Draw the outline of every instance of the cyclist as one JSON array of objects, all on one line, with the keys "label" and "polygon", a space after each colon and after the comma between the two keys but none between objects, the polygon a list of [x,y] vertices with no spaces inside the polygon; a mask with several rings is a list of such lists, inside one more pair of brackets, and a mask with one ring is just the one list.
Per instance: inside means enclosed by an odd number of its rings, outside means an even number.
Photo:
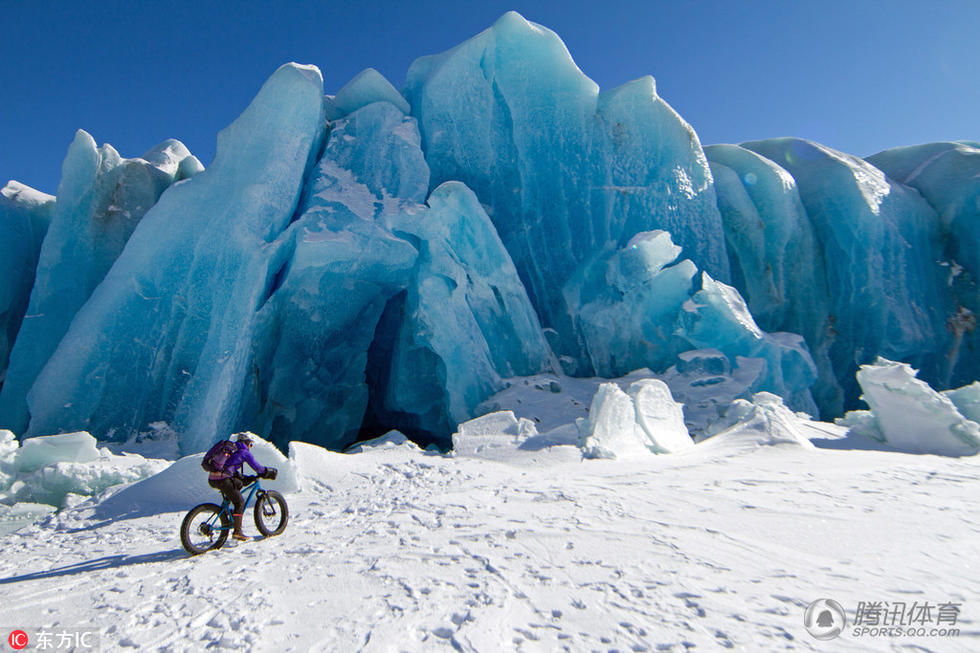
[{"label": "cyclist", "polygon": [[242,531],[242,522],[245,501],[241,493],[241,489],[255,480],[255,477],[241,475],[242,467],[246,463],[261,477],[266,477],[273,468],[267,468],[256,462],[250,451],[253,444],[252,438],[246,433],[238,433],[235,440],[236,450],[227,458],[222,471],[209,473],[209,485],[221,492],[222,496],[233,504],[233,520],[234,526],[232,537],[240,541],[245,541],[249,539]]}]

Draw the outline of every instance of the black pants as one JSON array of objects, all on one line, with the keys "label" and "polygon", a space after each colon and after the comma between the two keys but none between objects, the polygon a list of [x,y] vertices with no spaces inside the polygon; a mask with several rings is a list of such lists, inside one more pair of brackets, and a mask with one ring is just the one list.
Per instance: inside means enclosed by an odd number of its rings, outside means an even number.
[{"label": "black pants", "polygon": [[241,493],[241,490],[245,484],[242,478],[237,476],[221,479],[209,480],[209,485],[213,488],[219,490],[224,498],[232,503],[233,507],[233,513],[240,516],[244,510],[245,501]]}]

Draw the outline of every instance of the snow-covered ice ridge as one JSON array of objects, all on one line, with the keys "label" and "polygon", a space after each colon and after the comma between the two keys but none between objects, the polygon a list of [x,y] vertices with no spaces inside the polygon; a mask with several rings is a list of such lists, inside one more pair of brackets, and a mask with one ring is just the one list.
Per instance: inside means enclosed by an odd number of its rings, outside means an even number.
[{"label": "snow-covered ice ridge", "polygon": [[[751,403],[758,392],[778,396],[788,409],[830,419],[860,407],[859,367],[880,357],[913,365],[927,384],[942,391],[974,383],[980,369],[980,289],[980,145],[966,141],[892,149],[864,160],[800,139],[780,139],[702,148],[695,131],[658,94],[651,76],[603,92],[577,67],[558,35],[510,11],[485,31],[445,53],[421,58],[410,67],[402,92],[370,68],[327,97],[317,67],[287,63],[272,75],[243,114],[219,134],[216,158],[206,170],[178,141],[166,141],[139,158],[125,159],[80,131],[69,149],[56,199],[11,182],[0,193],[0,369],[0,425],[23,437],[86,431],[103,443],[131,441],[161,422],[176,433],[181,453],[200,451],[222,434],[251,429],[286,451],[293,440],[339,449],[397,428],[422,446],[449,447],[458,425],[486,412],[482,406],[513,378],[544,374],[612,378],[649,368],[685,406],[685,420],[735,398]],[[634,425],[654,449],[677,446],[648,433],[678,421],[639,404],[665,407],[663,389],[649,385],[624,392],[634,408]],[[702,364],[716,370],[696,399],[677,375]],[[596,454],[608,450],[601,420],[591,415],[584,426]],[[625,406],[624,398],[609,388],[607,400]],[[941,419],[940,432],[958,422]]]}]

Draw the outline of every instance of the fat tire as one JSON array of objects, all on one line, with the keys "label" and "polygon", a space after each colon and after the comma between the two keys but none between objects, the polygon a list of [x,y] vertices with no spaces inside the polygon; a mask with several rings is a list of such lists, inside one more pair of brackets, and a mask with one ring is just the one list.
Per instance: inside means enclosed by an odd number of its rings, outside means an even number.
[{"label": "fat tire", "polygon": [[[180,536],[183,548],[191,555],[198,555],[210,550],[220,549],[227,540],[231,527],[231,520],[226,512],[221,510],[221,506],[211,503],[205,503],[195,507],[188,512],[181,525]],[[206,546],[195,546],[191,540],[192,530],[196,525],[198,518],[202,513],[217,514],[221,524],[221,530],[215,530],[213,542]]]},{"label": "fat tire", "polygon": [[[267,537],[279,535],[285,530],[288,522],[288,507],[285,500],[279,492],[272,490],[262,492],[254,507],[254,518],[257,529],[263,536]],[[275,509],[279,517],[278,523],[266,524],[265,517],[263,514],[263,509],[266,504]]]}]

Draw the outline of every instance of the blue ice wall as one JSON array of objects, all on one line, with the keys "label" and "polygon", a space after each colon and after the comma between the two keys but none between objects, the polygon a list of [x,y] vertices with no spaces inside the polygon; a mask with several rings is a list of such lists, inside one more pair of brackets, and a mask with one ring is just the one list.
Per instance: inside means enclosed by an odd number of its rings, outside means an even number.
[{"label": "blue ice wall", "polygon": [[521,277],[544,326],[557,330],[556,353],[566,356],[577,373],[589,373],[589,359],[575,324],[576,307],[566,301],[564,285],[611,251],[624,245],[636,232],[659,228],[671,231],[699,265],[721,280],[729,278],[722,227],[706,162],[695,134],[657,95],[650,77],[600,95],[597,86],[578,69],[561,40],[552,32],[509,11],[485,32],[442,54],[418,59],[408,71],[405,93],[419,122],[433,187],[451,179],[465,182],[484,204]]},{"label": "blue ice wall", "polygon": [[959,387],[977,378],[980,367],[980,331],[977,327],[977,318],[980,313],[980,204],[980,144],[964,142],[940,143],[893,149],[868,157],[868,161],[885,172],[889,177],[920,192],[938,214],[943,242],[942,265],[946,267],[947,285],[954,295],[955,311],[947,320],[947,326],[953,337],[953,343],[946,355],[946,365],[937,385],[941,387]]},{"label": "blue ice wall", "polygon": [[392,103],[381,101],[369,104],[332,123],[326,148],[305,191],[300,217],[283,236],[285,259],[281,284],[260,311],[254,342],[254,375],[246,392],[241,426],[266,434],[281,447],[295,439],[341,450],[356,440],[370,399],[367,378],[368,355],[381,316],[390,299],[407,288],[418,253],[412,244],[392,234],[384,224],[399,214],[424,212],[429,175],[419,144],[416,123]]},{"label": "blue ice wall", "polygon": [[700,271],[690,260],[675,261],[680,251],[666,231],[642,232],[608,259],[603,269],[594,270],[589,276],[605,278],[607,285],[582,306],[579,317],[587,348],[600,375],[608,377],[622,376],[642,366],[661,371],[675,363],[684,352],[697,349],[712,349],[724,355],[732,369],[744,358],[760,359],[761,372],[756,391],[764,390],[784,396],[793,409],[815,413],[817,409],[808,390],[816,378],[816,367],[802,338],[788,333],[765,333],[756,323],[738,291]]},{"label": "blue ice wall", "polygon": [[278,268],[277,248],[272,244],[294,217],[305,176],[319,154],[325,134],[322,79],[316,68],[289,64],[276,71],[242,115],[219,135],[216,157],[209,169],[167,190],[139,224],[114,265],[79,313],[27,396],[31,418],[28,434],[50,433],[68,429],[85,429],[103,439],[125,438],[155,421],[169,421],[182,436],[182,449],[196,451],[233,427],[238,419],[258,307],[267,299]]},{"label": "blue ice wall", "polygon": [[5,377],[10,353],[28,305],[31,291],[34,284],[37,264],[44,236],[49,227],[55,204],[55,198],[12,180],[0,190],[0,281],[0,374],[0,379]]},{"label": "blue ice wall", "polygon": [[55,210],[41,250],[29,306],[11,355],[7,379],[0,397],[0,422],[19,432],[26,428],[28,420],[26,396],[37,376],[65,334],[71,321],[120,254],[137,224],[171,184],[203,168],[180,141],[168,140],[153,148],[140,158],[124,160],[109,144],[98,148],[89,133],[79,130],[69,148],[64,164]]},{"label": "blue ice wall", "polygon": [[553,370],[552,355],[535,312],[508,253],[475,194],[461,182],[446,182],[431,193],[426,212],[401,214],[392,224],[393,229],[418,245],[419,256],[390,345],[390,367],[385,371],[386,383],[381,383],[378,412],[389,420],[400,420],[411,431],[433,434],[437,442],[448,447],[450,435],[458,423],[476,416],[476,406],[504,387],[504,378]]},{"label": "blue ice wall", "polygon": [[[427,198],[430,171],[423,157],[415,119],[405,115],[398,102],[380,98],[332,122],[325,151],[306,190],[299,218],[283,236],[285,259],[281,283],[260,312],[255,339],[255,382],[248,388],[242,422],[282,444],[296,438],[341,450],[356,440],[361,430],[400,428],[421,439],[445,443],[458,422],[473,417],[475,407],[503,386],[502,378],[552,369],[550,349],[514,267],[476,196],[460,182],[443,184]],[[375,74],[366,98],[390,96]],[[345,88],[364,83],[364,74]]]},{"label": "blue ice wall", "polygon": [[718,203],[724,223],[727,249],[732,271],[732,284],[745,300],[754,319],[763,330],[797,333],[803,335],[819,371],[819,379],[811,391],[823,414],[830,417],[840,415],[843,409],[843,394],[829,357],[829,349],[833,341],[825,265],[821,244],[814,231],[799,195],[795,179],[782,167],[751,150],[735,145],[712,145],[705,148],[714,180]]},{"label": "blue ice wall", "polygon": [[854,376],[860,364],[870,362],[877,355],[910,362],[922,371],[923,379],[936,379],[942,372],[944,355],[951,345],[946,322],[952,311],[941,261],[940,223],[937,214],[918,192],[899,184],[866,161],[805,140],[788,138],[744,143],[743,147],[763,155],[792,174],[808,217],[820,244],[811,256],[822,256],[826,271],[831,345],[828,352],[836,375],[845,390],[846,408],[855,406],[859,392]]}]

